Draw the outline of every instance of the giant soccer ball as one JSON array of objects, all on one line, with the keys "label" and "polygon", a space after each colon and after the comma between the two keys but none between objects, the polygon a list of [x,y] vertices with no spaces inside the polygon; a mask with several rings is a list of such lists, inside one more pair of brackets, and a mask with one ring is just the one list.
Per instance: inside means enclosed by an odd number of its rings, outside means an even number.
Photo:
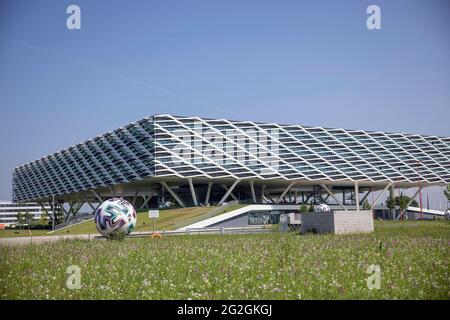
[{"label": "giant soccer ball", "polygon": [[98,232],[108,239],[122,239],[126,236],[131,233],[135,226],[137,221],[137,216],[134,207],[126,200],[119,198],[113,198],[105,201],[98,207],[95,213],[95,222]]},{"label": "giant soccer ball", "polygon": [[321,204],[317,207],[316,211],[321,212],[327,212],[331,211],[329,206],[326,204]]}]

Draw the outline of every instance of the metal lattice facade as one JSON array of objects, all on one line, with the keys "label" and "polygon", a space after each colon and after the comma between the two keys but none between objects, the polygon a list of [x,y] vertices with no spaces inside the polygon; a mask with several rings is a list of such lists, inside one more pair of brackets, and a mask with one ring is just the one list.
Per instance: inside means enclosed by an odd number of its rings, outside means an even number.
[{"label": "metal lattice facade", "polygon": [[352,183],[356,181],[362,185],[379,185],[390,182],[402,183],[406,187],[415,185],[419,176],[423,183],[429,185],[441,185],[450,183],[450,138],[399,133],[368,132],[360,130],[328,129],[317,127],[255,123],[248,121],[237,121],[205,119],[194,117],[180,117],[168,115],[155,115],[16,168],[13,173],[13,200],[20,201],[49,198],[53,195],[66,195],[88,190],[147,179],[161,179],[165,177],[203,179],[227,179],[265,181],[297,181],[312,184],[316,182],[338,184]]}]

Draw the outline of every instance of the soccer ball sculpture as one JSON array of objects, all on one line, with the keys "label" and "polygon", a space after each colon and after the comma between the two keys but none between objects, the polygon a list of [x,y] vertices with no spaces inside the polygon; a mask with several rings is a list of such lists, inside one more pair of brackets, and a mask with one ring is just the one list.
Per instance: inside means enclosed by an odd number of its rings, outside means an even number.
[{"label": "soccer ball sculpture", "polygon": [[320,204],[317,209],[317,211],[322,212],[327,212],[331,211],[329,206],[326,204]]},{"label": "soccer ball sculpture", "polygon": [[126,200],[119,198],[113,198],[105,201],[98,207],[95,213],[95,222],[98,232],[108,239],[122,239],[126,236],[131,233],[135,226],[137,221],[137,216],[134,207]]}]

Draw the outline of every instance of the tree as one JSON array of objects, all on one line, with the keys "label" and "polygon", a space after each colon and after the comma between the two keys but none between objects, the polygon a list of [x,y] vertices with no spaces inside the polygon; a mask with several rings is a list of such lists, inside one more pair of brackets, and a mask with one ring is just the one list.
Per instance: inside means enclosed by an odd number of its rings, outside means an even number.
[{"label": "tree", "polygon": [[411,199],[409,197],[401,195],[401,196],[396,198],[396,202],[400,208],[401,213],[402,212],[407,209],[408,205]]},{"label": "tree", "polygon": [[33,217],[31,213],[27,211],[26,211],[24,216],[25,218],[26,223],[29,225],[32,223]]},{"label": "tree", "polygon": [[309,211],[310,212],[314,212],[314,207],[315,206],[311,205],[310,204],[308,212]]},{"label": "tree", "polygon": [[41,213],[41,216],[39,222],[44,230],[48,225],[48,223],[49,219],[47,215],[48,214]]},{"label": "tree", "polygon": [[[411,198],[405,195],[401,194],[401,195],[396,197],[393,199],[392,199],[389,197],[387,198],[386,203],[386,207],[393,209],[397,206],[399,206],[401,210],[402,210],[406,209],[406,205],[411,201]],[[411,205],[411,206],[418,207],[419,205],[416,200],[412,200]]]},{"label": "tree", "polygon": [[[412,199],[408,196],[401,194],[400,197],[396,197],[396,203],[401,207],[402,207],[402,203],[408,204],[411,200]],[[419,207],[419,205],[417,201],[413,199],[410,205],[415,207]],[[406,209],[405,207],[404,209]]]},{"label": "tree", "polygon": [[363,210],[371,210],[371,206],[367,200],[367,198],[363,203]]},{"label": "tree", "polygon": [[390,209],[394,209],[396,205],[395,197],[393,200],[391,197],[388,197],[386,200],[386,207]]},{"label": "tree", "polygon": [[302,204],[300,207],[299,211],[302,213],[304,213],[308,212],[309,209],[307,205],[306,204]]},{"label": "tree", "polygon": [[24,213],[19,211],[16,216],[17,222],[19,225],[22,230],[22,227],[25,222],[25,217]]}]

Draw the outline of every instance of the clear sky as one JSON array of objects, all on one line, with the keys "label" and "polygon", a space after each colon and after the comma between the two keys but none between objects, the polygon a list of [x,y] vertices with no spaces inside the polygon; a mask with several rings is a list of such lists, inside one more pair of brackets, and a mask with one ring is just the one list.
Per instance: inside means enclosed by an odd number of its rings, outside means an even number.
[{"label": "clear sky", "polygon": [[[68,1],[62,0],[42,1],[0,0],[0,199],[10,199],[11,173],[14,167],[149,115],[160,113],[198,116],[373,130],[397,131],[450,136],[450,0],[342,1],[185,0],[143,1]],[[81,30],[67,30],[66,25],[66,9],[71,3],[81,6]],[[368,30],[366,26],[366,9],[371,3],[381,7],[381,30]]]}]

